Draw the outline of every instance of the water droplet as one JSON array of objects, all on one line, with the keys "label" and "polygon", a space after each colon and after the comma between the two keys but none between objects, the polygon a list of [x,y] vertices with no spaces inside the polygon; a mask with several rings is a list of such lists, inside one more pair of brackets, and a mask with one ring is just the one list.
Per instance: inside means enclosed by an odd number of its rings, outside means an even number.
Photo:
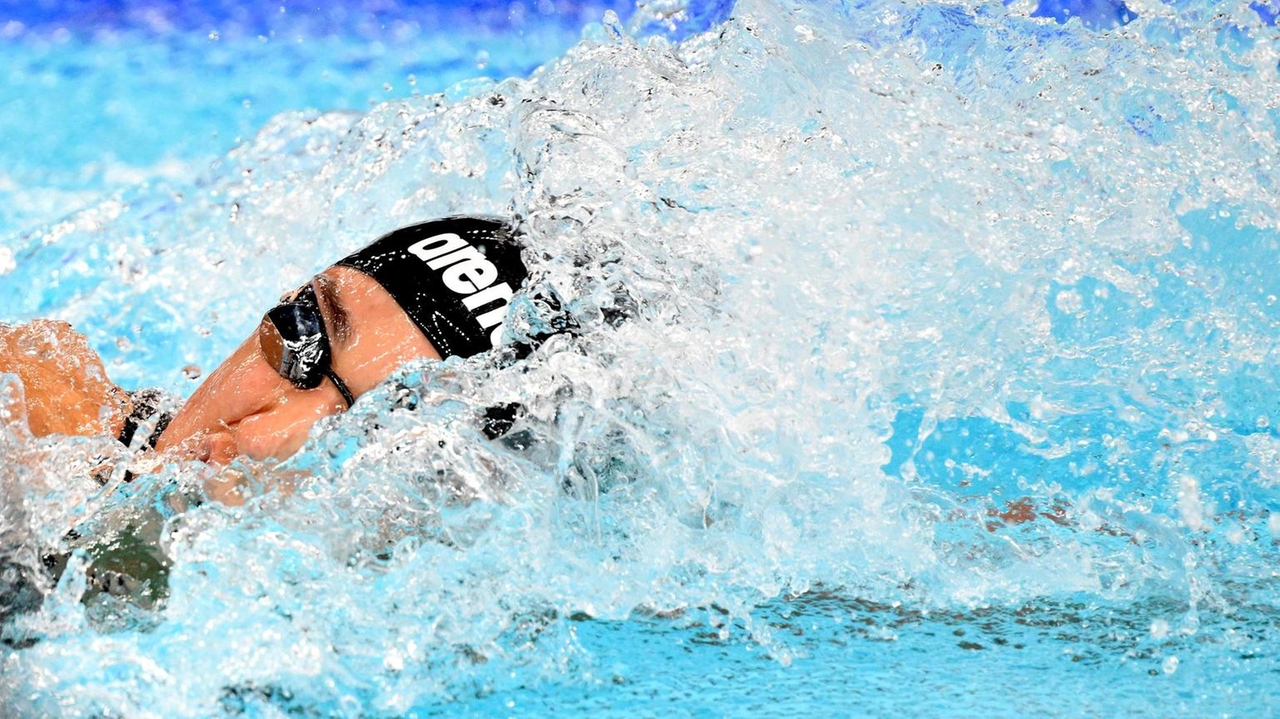
[{"label": "water droplet", "polygon": [[402,655],[396,648],[392,648],[384,658],[383,666],[391,672],[399,672],[403,670],[405,665],[404,659]]},{"label": "water droplet", "polygon": [[1083,300],[1080,294],[1074,290],[1065,290],[1058,293],[1055,299],[1055,304],[1058,310],[1066,314],[1073,314],[1079,312],[1083,306]]}]

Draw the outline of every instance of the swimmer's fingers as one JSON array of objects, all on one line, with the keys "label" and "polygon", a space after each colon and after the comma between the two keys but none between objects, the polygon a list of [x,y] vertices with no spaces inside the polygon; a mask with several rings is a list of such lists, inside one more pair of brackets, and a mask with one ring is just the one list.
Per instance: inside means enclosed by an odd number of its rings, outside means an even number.
[{"label": "swimmer's fingers", "polygon": [[128,396],[108,379],[101,359],[88,345],[87,339],[63,321],[37,320],[23,325],[0,325],[0,372],[16,375],[21,382],[26,406],[26,418],[31,431],[36,437],[54,434],[77,435],[114,435],[119,433],[128,409]]}]

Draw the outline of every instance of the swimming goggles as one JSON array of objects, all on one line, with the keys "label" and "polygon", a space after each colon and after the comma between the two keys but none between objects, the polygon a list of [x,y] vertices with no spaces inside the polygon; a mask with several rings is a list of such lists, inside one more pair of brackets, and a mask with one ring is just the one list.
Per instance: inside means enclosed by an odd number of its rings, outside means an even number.
[{"label": "swimming goggles", "polygon": [[332,381],[349,407],[354,403],[354,398],[347,386],[332,370],[330,346],[316,294],[312,286],[308,284],[283,300],[265,314],[258,332],[260,347],[268,363],[284,378],[300,389],[308,390],[318,387],[326,377]]}]

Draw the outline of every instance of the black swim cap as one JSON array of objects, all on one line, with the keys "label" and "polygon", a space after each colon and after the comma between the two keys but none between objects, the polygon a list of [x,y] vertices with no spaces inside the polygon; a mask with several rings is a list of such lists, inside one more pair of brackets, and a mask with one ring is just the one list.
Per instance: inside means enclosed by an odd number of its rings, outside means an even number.
[{"label": "black swim cap", "polygon": [[360,270],[385,288],[431,343],[443,359],[452,356],[470,357],[500,345],[509,300],[521,287],[528,274],[520,256],[520,247],[514,242],[512,228],[499,220],[477,217],[453,217],[400,228],[334,264]]}]

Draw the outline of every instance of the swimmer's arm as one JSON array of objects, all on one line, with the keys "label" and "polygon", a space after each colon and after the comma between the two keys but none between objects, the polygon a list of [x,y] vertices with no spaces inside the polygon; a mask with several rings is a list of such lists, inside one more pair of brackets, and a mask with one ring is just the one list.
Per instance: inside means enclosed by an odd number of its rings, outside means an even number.
[{"label": "swimmer's arm", "polygon": [[[86,338],[65,322],[38,320],[22,325],[0,324],[0,374],[16,375],[21,383],[21,396],[0,396],[0,417],[9,414],[8,422],[20,422],[25,418],[32,434],[39,437],[54,434],[90,436],[95,435],[119,436],[127,413],[129,400],[124,392],[108,379],[101,359],[88,345]],[[11,389],[0,384],[0,393],[11,394]]]}]

